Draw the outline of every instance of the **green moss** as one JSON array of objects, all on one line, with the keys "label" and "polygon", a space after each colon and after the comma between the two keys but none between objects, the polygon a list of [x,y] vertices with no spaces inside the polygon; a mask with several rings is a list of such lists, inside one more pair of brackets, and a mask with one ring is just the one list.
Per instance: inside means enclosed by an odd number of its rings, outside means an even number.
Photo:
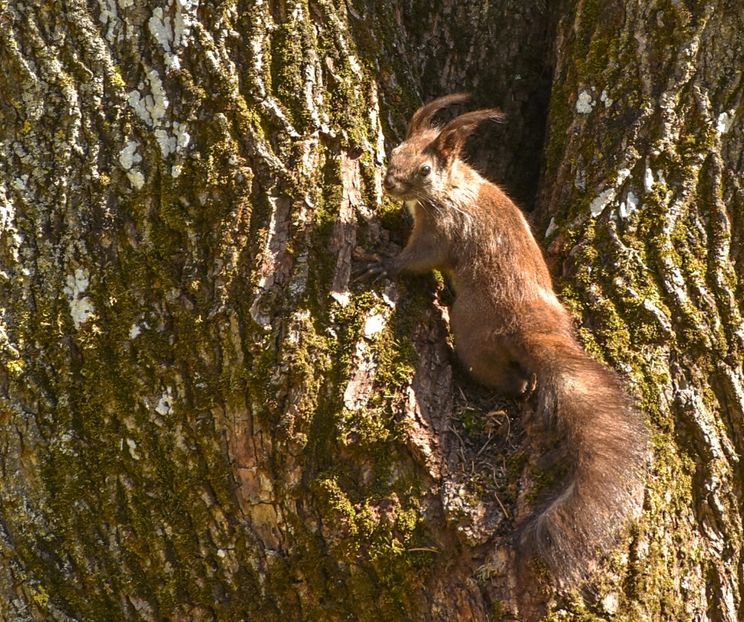
[{"label": "green moss", "polygon": [[299,133],[305,132],[311,120],[306,106],[305,97],[304,73],[308,68],[309,62],[307,55],[313,44],[311,32],[311,22],[303,19],[299,20],[291,19],[279,23],[271,38],[271,60],[272,84],[276,85],[276,94],[282,103],[291,123]]},{"label": "green moss", "polygon": [[109,77],[111,84],[118,88],[122,88],[126,87],[126,83],[122,76],[120,67],[117,65],[112,66],[112,71]]},{"label": "green moss", "polygon": [[[411,582],[411,571],[415,569],[422,570],[422,562],[426,564],[431,556],[423,556],[416,552],[408,552],[413,546],[422,521],[420,511],[413,500],[393,493],[383,497],[368,495],[355,501],[335,478],[322,478],[316,482],[316,491],[325,507],[324,513],[334,517],[332,532],[325,535],[336,553],[335,557],[361,569],[360,563],[367,564],[379,575],[380,587],[384,591],[377,596],[380,612],[395,619],[406,619],[406,610],[412,606],[408,592]],[[368,590],[372,587],[364,579],[361,584],[351,583],[352,593],[358,589]],[[361,573],[357,578],[362,579]]]}]

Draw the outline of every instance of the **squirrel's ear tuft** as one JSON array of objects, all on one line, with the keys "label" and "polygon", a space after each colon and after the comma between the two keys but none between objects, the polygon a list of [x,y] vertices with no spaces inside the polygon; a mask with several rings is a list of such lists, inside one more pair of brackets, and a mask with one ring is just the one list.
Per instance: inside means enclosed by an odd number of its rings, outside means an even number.
[{"label": "squirrel's ear tuft", "polygon": [[432,142],[432,147],[437,154],[446,161],[450,160],[459,155],[467,139],[481,122],[488,120],[499,122],[504,121],[505,115],[497,109],[483,109],[465,113],[453,119],[443,127],[436,139]]},{"label": "squirrel's ear tuft", "polygon": [[435,99],[417,110],[412,117],[407,130],[407,138],[408,138],[429,128],[430,123],[434,115],[439,111],[449,106],[467,101],[471,95],[467,93],[456,93]]}]

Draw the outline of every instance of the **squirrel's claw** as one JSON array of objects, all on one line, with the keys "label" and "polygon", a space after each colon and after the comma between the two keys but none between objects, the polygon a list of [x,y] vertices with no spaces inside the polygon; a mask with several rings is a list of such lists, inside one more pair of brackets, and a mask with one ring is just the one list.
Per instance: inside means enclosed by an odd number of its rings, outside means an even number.
[{"label": "squirrel's claw", "polygon": [[537,388],[537,377],[535,373],[530,373],[529,377],[526,381],[524,389],[519,397],[525,401],[532,397]]},{"label": "squirrel's claw", "polygon": [[361,247],[358,246],[353,249],[352,253],[352,257],[355,261],[372,262],[378,262],[382,260],[382,256],[377,253],[371,253],[367,252]]},{"label": "squirrel's claw", "polygon": [[374,282],[380,279],[388,276],[388,269],[385,262],[383,260],[377,259],[377,260],[366,263],[355,277],[354,279],[354,283],[358,283],[370,280]]}]

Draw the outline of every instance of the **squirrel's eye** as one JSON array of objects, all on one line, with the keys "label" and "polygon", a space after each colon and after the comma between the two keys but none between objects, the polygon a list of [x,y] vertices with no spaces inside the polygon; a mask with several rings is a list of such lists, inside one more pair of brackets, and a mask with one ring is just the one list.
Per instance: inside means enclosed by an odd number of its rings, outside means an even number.
[{"label": "squirrel's eye", "polygon": [[420,174],[423,178],[424,177],[428,176],[431,172],[431,166],[428,164],[423,164],[420,168]]}]

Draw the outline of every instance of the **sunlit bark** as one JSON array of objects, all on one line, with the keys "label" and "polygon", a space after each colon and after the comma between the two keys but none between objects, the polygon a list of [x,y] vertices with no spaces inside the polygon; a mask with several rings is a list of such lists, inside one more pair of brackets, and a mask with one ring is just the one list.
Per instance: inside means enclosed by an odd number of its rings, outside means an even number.
[{"label": "sunlit bark", "polygon": [[742,12],[737,2],[618,1],[547,7],[545,2],[336,2],[59,1],[17,2],[0,4],[0,388],[0,618],[11,620],[487,620],[517,616],[509,569],[515,521],[528,510],[535,484],[519,427],[519,407],[475,386],[453,365],[447,341],[446,287],[433,277],[372,285],[353,283],[356,256],[371,252],[394,253],[406,238],[407,221],[380,191],[386,151],[400,139],[409,116],[421,101],[447,92],[472,90],[475,103],[502,107],[511,120],[473,140],[472,160],[530,210],[556,276],[590,350],[629,377],[655,437],[645,515],[609,556],[592,595],[557,596],[553,608],[600,619],[735,620],[741,618],[743,406],[741,293],[742,255]]}]

